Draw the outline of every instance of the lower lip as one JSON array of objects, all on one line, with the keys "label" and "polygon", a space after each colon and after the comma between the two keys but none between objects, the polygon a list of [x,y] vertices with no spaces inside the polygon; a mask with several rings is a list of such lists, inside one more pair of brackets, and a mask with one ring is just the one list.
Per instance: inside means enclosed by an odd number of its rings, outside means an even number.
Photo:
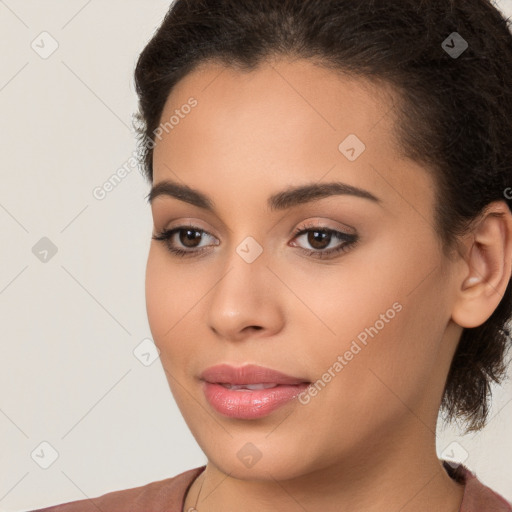
[{"label": "lower lip", "polygon": [[228,417],[240,419],[255,419],[265,416],[294,399],[304,390],[308,387],[308,383],[296,385],[279,385],[273,388],[257,390],[231,390],[221,385],[207,382],[203,382],[203,390],[207,399],[213,408],[218,412]]}]

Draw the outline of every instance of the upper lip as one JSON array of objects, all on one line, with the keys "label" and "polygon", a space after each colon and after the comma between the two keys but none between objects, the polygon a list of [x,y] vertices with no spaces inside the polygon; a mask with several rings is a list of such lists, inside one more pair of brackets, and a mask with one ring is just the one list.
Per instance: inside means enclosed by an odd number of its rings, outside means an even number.
[{"label": "upper lip", "polygon": [[250,384],[269,383],[293,385],[304,383],[310,383],[306,379],[290,376],[269,368],[252,364],[245,365],[241,367],[235,367],[228,364],[221,364],[215,366],[209,367],[200,374],[200,378],[205,381],[212,383],[223,383],[237,385]]}]

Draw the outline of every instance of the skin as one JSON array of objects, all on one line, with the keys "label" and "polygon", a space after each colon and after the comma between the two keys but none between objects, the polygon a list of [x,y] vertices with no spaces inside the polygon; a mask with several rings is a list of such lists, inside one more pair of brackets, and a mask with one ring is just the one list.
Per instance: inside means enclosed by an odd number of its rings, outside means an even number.
[{"label": "skin", "polygon": [[[463,242],[463,250],[449,257],[443,254],[433,219],[436,186],[426,168],[402,157],[393,135],[393,90],[315,66],[311,61],[278,59],[247,74],[216,63],[205,63],[180,81],[169,96],[161,119],[167,119],[193,96],[199,104],[157,143],[154,152],[154,185],[169,178],[207,194],[215,204],[215,214],[169,196],[158,196],[151,204],[155,232],[191,223],[205,231],[195,247],[210,247],[202,255],[181,258],[173,255],[163,241],[151,241],[146,272],[146,300],[149,323],[172,392],[186,423],[208,459],[206,470],[193,484],[186,497],[184,511],[194,507],[201,512],[233,510],[258,511],[458,511],[465,491],[448,476],[436,455],[436,422],[446,376],[463,327],[481,325],[497,307],[510,278],[512,262],[512,219],[505,202],[495,202]],[[345,353],[360,332],[373,325],[396,301],[403,307],[306,406],[294,400],[260,420],[231,419],[218,414],[206,401],[198,376],[206,367],[225,362],[237,366],[252,362],[315,382]],[[379,198],[380,203],[349,195],[327,197],[283,211],[269,211],[266,197],[297,184],[339,181],[365,189]],[[309,235],[293,236],[294,230],[309,223],[337,231],[356,230],[360,240],[352,247],[325,260],[305,254],[305,250],[325,251],[341,244],[334,236],[330,244],[312,246]],[[351,162],[337,148],[348,134],[356,134],[367,149]],[[235,250],[250,235],[264,250],[250,265]],[[236,454],[249,441],[258,448],[262,458],[248,469]],[[195,250],[178,236],[174,235],[174,247]]]}]

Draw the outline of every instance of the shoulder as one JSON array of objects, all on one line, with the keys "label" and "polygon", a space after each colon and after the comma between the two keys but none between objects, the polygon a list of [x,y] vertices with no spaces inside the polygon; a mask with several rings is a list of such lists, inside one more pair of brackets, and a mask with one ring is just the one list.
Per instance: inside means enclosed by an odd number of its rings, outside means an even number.
[{"label": "shoulder", "polygon": [[117,512],[124,512],[128,510],[132,512],[181,512],[185,494],[195,478],[204,470],[206,466],[202,466],[184,472],[170,478],[149,483],[145,485],[124,490],[114,491],[95,498],[86,499],[35,510],[30,512],[96,512],[100,511]]},{"label": "shoulder", "polygon": [[451,477],[458,482],[465,485],[463,500],[460,512],[512,512],[512,504],[499,494],[481,482],[474,473],[462,464],[458,464],[457,466],[453,466],[446,461],[443,461],[443,466]]}]

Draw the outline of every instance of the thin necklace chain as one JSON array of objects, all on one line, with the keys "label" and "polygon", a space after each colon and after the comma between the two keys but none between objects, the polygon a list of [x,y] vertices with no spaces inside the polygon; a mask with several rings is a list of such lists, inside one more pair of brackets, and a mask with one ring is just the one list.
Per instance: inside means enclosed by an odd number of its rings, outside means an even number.
[{"label": "thin necklace chain", "polygon": [[199,491],[198,495],[196,499],[196,503],[195,503],[194,507],[188,509],[187,512],[198,512],[197,510],[197,506],[202,489],[204,482],[205,476],[203,470],[203,477]]}]

